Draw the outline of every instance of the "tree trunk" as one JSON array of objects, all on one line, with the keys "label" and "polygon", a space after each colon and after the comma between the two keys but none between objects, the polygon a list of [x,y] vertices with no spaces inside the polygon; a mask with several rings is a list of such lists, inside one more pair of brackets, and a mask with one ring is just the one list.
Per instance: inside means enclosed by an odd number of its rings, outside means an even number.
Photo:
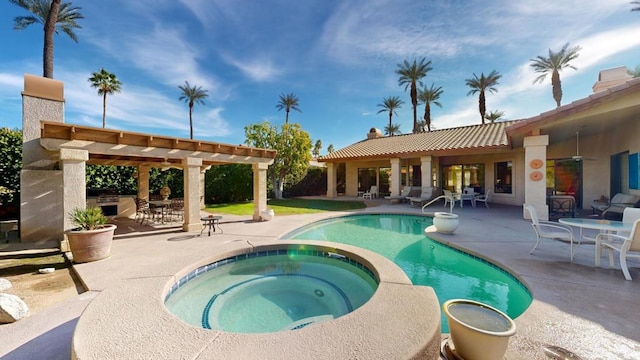
[{"label": "tree trunk", "polygon": [[480,91],[479,98],[479,110],[481,117],[481,122],[483,126],[485,123],[486,104],[485,101],[485,95],[484,91]]},{"label": "tree trunk", "polygon": [[410,92],[412,102],[413,110],[413,133],[417,133],[417,90],[415,82],[412,82],[411,87],[411,94]]},{"label": "tree trunk", "polygon": [[431,127],[430,108],[430,103],[427,101],[425,104],[425,110],[424,119],[427,127],[427,131],[429,132],[431,131]]},{"label": "tree trunk", "polygon": [[189,104],[189,109],[190,127],[190,139],[193,139],[193,131],[192,114],[193,104]]},{"label": "tree trunk", "polygon": [[104,92],[103,97],[103,128],[106,128],[106,106],[107,94],[108,93]]},{"label": "tree trunk", "polygon": [[554,70],[552,74],[552,87],[553,97],[556,102],[558,108],[559,107],[561,106],[561,101],[563,93],[562,92],[561,85],[560,76],[558,71]]},{"label": "tree trunk", "polygon": [[284,177],[278,177],[274,182],[274,195],[276,199],[283,199],[283,197]]},{"label": "tree trunk", "polygon": [[47,78],[53,78],[53,73],[54,39],[55,29],[61,0],[53,0],[45,23],[44,30],[43,66],[43,76]]},{"label": "tree trunk", "polygon": [[393,134],[391,130],[392,130],[392,111],[389,111],[389,136],[393,136]]}]

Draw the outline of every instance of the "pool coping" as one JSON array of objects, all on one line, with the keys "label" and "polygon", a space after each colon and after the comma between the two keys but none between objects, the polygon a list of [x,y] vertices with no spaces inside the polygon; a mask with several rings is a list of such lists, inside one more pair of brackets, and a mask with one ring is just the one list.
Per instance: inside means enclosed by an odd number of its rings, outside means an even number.
[{"label": "pool coping", "polygon": [[[220,245],[216,254],[195,261],[172,275],[160,274],[119,280],[102,291],[87,307],[77,323],[72,342],[72,359],[112,358],[165,358],[216,359],[223,358],[246,359],[272,359],[293,358],[300,359],[335,358],[435,358],[439,356],[441,339],[439,303],[432,287],[414,286],[404,272],[391,261],[373,252],[348,245],[322,241],[272,240],[257,241],[234,241]],[[351,313],[336,319],[293,331],[258,334],[238,334],[200,328],[185,323],[169,312],[164,305],[164,298],[174,283],[196,268],[216,261],[254,251],[265,251],[291,246],[313,246],[347,256],[369,267],[379,280],[378,288],[369,301]]]}]

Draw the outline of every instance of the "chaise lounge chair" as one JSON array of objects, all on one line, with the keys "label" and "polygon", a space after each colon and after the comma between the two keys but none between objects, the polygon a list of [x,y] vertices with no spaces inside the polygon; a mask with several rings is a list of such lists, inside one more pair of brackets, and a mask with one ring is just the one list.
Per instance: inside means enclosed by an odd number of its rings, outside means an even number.
[{"label": "chaise lounge chair", "polygon": [[418,204],[421,206],[425,203],[433,199],[433,188],[430,188],[430,191],[424,192],[426,191],[422,191],[419,197],[413,196],[415,197],[407,197],[407,199],[410,203],[411,205]]},{"label": "chaise lounge chair", "polygon": [[409,196],[412,189],[413,188],[409,186],[405,186],[402,190],[400,194],[401,195],[390,196],[386,196],[383,198],[390,200],[392,204],[393,203],[398,202],[403,202],[405,201],[407,196]]}]

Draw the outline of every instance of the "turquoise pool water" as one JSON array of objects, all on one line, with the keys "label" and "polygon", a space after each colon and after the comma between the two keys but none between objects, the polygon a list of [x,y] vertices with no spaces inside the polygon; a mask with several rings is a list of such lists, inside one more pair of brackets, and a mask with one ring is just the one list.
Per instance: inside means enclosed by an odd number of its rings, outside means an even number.
[{"label": "turquoise pool water", "polygon": [[[371,214],[369,215],[354,215],[320,221],[300,228],[282,237],[284,239],[309,240],[322,240],[348,244],[372,250],[393,261],[404,270],[414,285],[424,285],[433,287],[441,304],[450,299],[457,298],[464,298],[482,302],[495,307],[514,318],[523,313],[533,300],[531,294],[520,282],[507,272],[483,260],[437,242],[425,236],[423,230],[432,224],[432,219],[428,217],[390,214]],[[442,332],[448,332],[446,317],[442,316]]]},{"label": "turquoise pool water", "polygon": [[293,330],[340,317],[360,307],[370,299],[378,285],[372,272],[361,264],[340,255],[306,247],[302,249],[292,249],[272,250],[241,255],[219,261],[194,270],[173,286],[165,300],[165,305],[174,315],[193,326],[238,333],[260,333]]}]

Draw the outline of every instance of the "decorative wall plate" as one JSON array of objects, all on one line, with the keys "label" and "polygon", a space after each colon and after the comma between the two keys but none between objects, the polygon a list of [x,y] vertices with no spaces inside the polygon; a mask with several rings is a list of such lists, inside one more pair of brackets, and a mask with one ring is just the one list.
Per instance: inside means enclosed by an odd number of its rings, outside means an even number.
[{"label": "decorative wall plate", "polygon": [[543,164],[542,160],[538,159],[534,159],[530,161],[530,167],[534,169],[538,169],[542,167],[543,165]]},{"label": "decorative wall plate", "polygon": [[540,181],[543,177],[543,176],[542,172],[536,170],[530,173],[530,179],[533,181]]}]

